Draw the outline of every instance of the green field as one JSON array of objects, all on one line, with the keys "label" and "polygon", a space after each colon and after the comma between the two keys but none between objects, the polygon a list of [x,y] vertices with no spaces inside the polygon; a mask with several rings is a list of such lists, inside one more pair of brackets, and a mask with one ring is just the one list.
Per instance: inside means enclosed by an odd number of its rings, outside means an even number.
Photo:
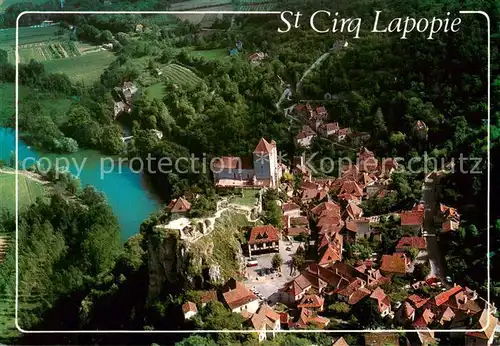
[{"label": "green field", "polygon": [[191,52],[190,53],[191,56],[198,57],[203,57],[209,59],[219,60],[225,58],[229,56],[227,49],[214,49],[210,50],[195,50]]},{"label": "green field", "polygon": [[70,58],[45,61],[42,62],[44,65],[47,72],[52,73],[64,73],[74,82],[81,82],[88,84],[98,80],[105,68],[115,60],[115,57],[113,53],[108,51],[98,51],[100,52],[91,53]]},{"label": "green field", "polygon": [[165,86],[164,88],[164,83],[156,83],[146,88],[145,92],[148,98],[152,100],[155,99],[162,99],[164,94]]},{"label": "green field", "polygon": [[203,80],[196,75],[196,74],[187,68],[176,64],[170,64],[162,68],[163,72],[163,76],[168,80],[176,84],[187,86],[195,86]]},{"label": "green field", "polygon": [[[42,185],[29,179],[25,176],[19,175],[19,208],[33,204],[35,202],[37,197],[43,197],[45,194],[45,190]],[[15,210],[15,174],[10,174],[0,173],[0,194],[2,197],[0,200],[0,209],[6,209],[12,212]]]},{"label": "green field", "polygon": [[231,203],[250,207],[256,205],[257,201],[256,193],[257,195],[257,190],[243,190],[243,196],[239,196],[235,197],[231,200]]},{"label": "green field", "polygon": [[[22,27],[19,30],[19,46],[30,44],[43,42],[60,39],[57,33],[60,27],[56,25],[38,28]],[[0,30],[0,49],[15,49],[15,35],[16,31],[15,28],[9,28]]]}]

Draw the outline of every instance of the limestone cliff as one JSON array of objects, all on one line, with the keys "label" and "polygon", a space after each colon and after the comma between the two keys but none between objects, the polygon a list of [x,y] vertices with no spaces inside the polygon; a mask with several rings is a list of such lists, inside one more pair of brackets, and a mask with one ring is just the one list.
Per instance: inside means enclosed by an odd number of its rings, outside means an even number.
[{"label": "limestone cliff", "polygon": [[227,216],[217,220],[217,225],[211,233],[196,239],[181,239],[179,231],[156,228],[148,238],[147,245],[149,280],[149,290],[148,295],[150,299],[156,297],[166,288],[184,289],[189,288],[204,288],[210,285],[221,283],[230,278],[241,275],[244,271],[244,259],[240,243],[241,229],[231,221],[231,217]]}]

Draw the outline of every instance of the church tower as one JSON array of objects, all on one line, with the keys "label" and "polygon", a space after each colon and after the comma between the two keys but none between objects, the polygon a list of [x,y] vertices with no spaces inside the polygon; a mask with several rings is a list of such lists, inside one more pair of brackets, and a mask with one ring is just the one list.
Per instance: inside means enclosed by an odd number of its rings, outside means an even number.
[{"label": "church tower", "polygon": [[278,156],[276,142],[272,141],[271,143],[267,142],[264,138],[261,138],[253,153],[253,160],[255,175],[257,180],[269,181],[269,186],[275,188],[279,185],[278,161]]}]

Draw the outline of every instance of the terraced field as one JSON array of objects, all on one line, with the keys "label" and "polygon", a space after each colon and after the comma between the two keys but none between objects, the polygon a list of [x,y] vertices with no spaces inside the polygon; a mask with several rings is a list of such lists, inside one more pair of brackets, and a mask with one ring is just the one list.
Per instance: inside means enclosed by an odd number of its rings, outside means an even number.
[{"label": "terraced field", "polygon": [[239,0],[235,2],[235,4],[236,10],[241,11],[268,11],[272,10],[275,6],[276,5],[276,1],[270,0],[272,1],[266,0]]},{"label": "terraced field", "polygon": [[193,86],[203,81],[196,74],[187,68],[176,64],[169,64],[163,68],[163,75],[170,81],[176,84],[187,86]]}]

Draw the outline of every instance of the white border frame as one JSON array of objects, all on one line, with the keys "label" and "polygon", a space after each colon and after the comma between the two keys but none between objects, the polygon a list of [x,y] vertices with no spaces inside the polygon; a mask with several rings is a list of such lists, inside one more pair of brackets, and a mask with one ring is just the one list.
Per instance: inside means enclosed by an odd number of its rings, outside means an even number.
[{"label": "white border frame", "polygon": [[[279,15],[282,11],[26,11],[19,14],[16,20],[16,56],[15,99],[16,122],[15,129],[16,134],[15,155],[16,165],[15,169],[16,207],[15,217],[16,231],[16,251],[15,255],[16,261],[16,289],[15,312],[15,325],[19,332],[27,334],[112,334],[117,333],[140,334],[148,334],[155,333],[159,334],[174,333],[190,334],[195,333],[255,333],[255,330],[169,330],[164,331],[158,330],[147,331],[143,330],[67,330],[60,331],[54,330],[45,331],[37,330],[25,330],[19,324],[18,314],[19,310],[19,263],[18,230],[19,215],[18,174],[18,150],[19,132],[18,123],[19,99],[19,19],[26,14],[250,14]],[[487,148],[488,169],[487,174],[487,184],[488,188],[487,199],[487,291],[488,312],[490,315],[490,261],[489,257],[490,249],[490,147],[490,131],[491,121],[490,117],[491,91],[491,81],[490,58],[491,47],[490,18],[485,11],[469,11],[459,11],[460,14],[481,14],[486,18],[488,29],[488,86],[487,90],[488,106],[487,112],[488,122],[487,137],[488,141]],[[279,333],[389,333],[413,333],[430,330],[434,332],[453,333],[484,332],[489,327],[490,319],[488,319],[487,324],[483,329],[425,329],[421,330],[411,329],[402,329],[366,330],[361,329],[351,330],[347,329],[329,330],[298,330],[296,329],[275,331]]]}]

